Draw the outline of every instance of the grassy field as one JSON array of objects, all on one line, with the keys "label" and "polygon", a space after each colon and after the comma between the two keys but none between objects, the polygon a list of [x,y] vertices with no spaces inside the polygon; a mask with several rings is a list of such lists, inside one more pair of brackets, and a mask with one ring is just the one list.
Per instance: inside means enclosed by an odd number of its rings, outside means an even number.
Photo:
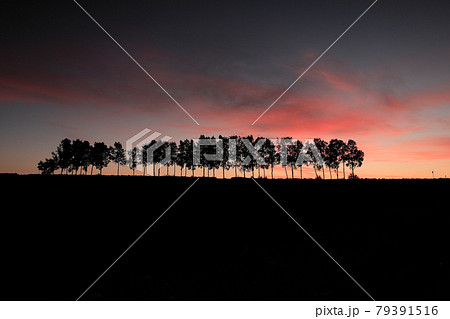
[{"label": "grassy field", "polygon": [[[200,178],[108,272],[83,296],[82,300],[370,300],[369,296],[251,179],[204,179]],[[125,176],[4,176],[0,178],[5,187],[1,229],[2,251],[2,300],[75,300],[143,233],[195,180],[194,178]],[[450,181],[436,180],[256,180],[375,300],[449,300],[450,269],[449,264],[448,197]]]}]

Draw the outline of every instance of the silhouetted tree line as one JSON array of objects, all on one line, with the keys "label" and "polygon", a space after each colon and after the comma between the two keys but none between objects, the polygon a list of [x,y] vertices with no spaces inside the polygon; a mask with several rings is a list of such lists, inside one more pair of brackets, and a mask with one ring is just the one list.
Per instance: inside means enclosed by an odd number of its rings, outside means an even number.
[{"label": "silhouetted tree line", "polygon": [[[224,137],[219,135],[220,144],[198,146],[197,139],[185,139],[178,142],[163,142],[154,140],[140,148],[134,147],[127,153],[120,142],[115,142],[113,146],[108,146],[102,142],[96,142],[92,145],[87,141],[65,139],[61,141],[51,157],[39,162],[38,169],[44,174],[53,174],[59,170],[60,174],[92,174],[95,167],[101,176],[103,168],[112,162],[117,166],[117,176],[121,166],[128,164],[134,175],[137,168],[142,168],[143,175],[147,175],[149,166],[152,165],[152,172],[154,176],[161,176],[161,168],[165,166],[166,175],[176,175],[176,167],[179,166],[179,176],[187,176],[189,171],[193,177],[196,169],[200,169],[204,177],[216,176],[216,171],[221,170],[221,175],[225,178],[225,171],[232,169],[236,178],[241,172],[245,178],[248,174],[254,177],[266,177],[266,173],[273,177],[275,165],[283,166],[286,178],[295,178],[295,170],[299,169],[299,177],[303,179],[303,166],[312,166],[317,178],[326,178],[326,169],[330,179],[334,178],[332,172],[339,178],[339,170],[342,166],[342,177],[346,178],[345,167],[350,168],[351,173],[347,178],[357,178],[354,172],[356,168],[362,165],[364,158],[364,152],[358,148],[356,142],[350,139],[347,143],[338,139],[333,139],[328,142],[319,138],[314,138],[314,144],[323,161],[316,161],[312,152],[308,151],[310,161],[297,162],[303,147],[302,142],[288,137],[278,139],[276,143],[266,138],[249,136],[244,138],[239,136]],[[264,164],[260,164],[249,149],[250,145],[260,145],[257,154],[263,160]],[[215,154],[218,147],[222,153],[221,159],[207,160],[205,154]],[[195,150],[200,151],[199,157],[200,163],[194,163]],[[214,136],[210,137],[201,135],[199,139],[216,141]]]},{"label": "silhouetted tree line", "polygon": [[56,151],[52,152],[52,156],[38,163],[38,169],[44,174],[52,174],[59,169],[61,174],[83,174],[88,175],[88,170],[92,176],[94,167],[99,170],[99,174],[102,174],[103,168],[107,166],[110,162],[114,162],[117,166],[117,173],[119,176],[119,169],[121,165],[126,165],[126,154],[120,142],[115,142],[111,148],[102,142],[96,142],[92,145],[87,141],[75,140],[71,141],[69,138],[64,138],[57,147]]}]

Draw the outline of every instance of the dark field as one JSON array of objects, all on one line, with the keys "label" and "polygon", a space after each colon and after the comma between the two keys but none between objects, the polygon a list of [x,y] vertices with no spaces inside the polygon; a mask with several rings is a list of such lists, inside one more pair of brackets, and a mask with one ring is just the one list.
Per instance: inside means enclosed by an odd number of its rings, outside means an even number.
[{"label": "dark field", "polygon": [[[201,178],[80,300],[370,300],[368,296],[303,232],[301,228],[250,179],[217,180]],[[76,176],[4,176],[0,177],[3,187],[3,204],[1,224],[1,291],[3,300],[76,300],[144,230],[154,222],[195,179],[178,177]],[[328,252],[375,300],[450,300],[448,197],[450,186],[449,180],[324,180],[257,180]]]}]

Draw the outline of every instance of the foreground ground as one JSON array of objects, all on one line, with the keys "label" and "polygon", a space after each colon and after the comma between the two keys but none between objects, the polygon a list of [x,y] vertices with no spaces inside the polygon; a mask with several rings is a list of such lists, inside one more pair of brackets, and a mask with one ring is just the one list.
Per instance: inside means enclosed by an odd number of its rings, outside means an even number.
[{"label": "foreground ground", "polygon": [[[360,288],[305,234],[301,228],[250,179],[217,180],[213,179],[201,179],[83,296],[81,300],[370,300],[369,296]],[[2,259],[2,300],[76,300],[106,268],[194,182],[194,178],[103,176],[0,176],[4,188],[1,231]],[[376,300],[448,300],[450,279],[448,246],[450,242],[447,224],[449,180],[361,180],[357,181],[273,180],[257,180],[304,229],[308,231],[349,274]]]}]

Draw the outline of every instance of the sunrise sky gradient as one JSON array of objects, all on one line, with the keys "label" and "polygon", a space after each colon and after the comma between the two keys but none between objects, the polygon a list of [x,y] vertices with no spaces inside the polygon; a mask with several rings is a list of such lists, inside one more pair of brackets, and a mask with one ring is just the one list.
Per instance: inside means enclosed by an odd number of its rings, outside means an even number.
[{"label": "sunrise sky gradient", "polygon": [[269,137],[291,136],[302,140],[309,138],[355,140],[366,155],[363,167],[356,170],[359,177],[424,178],[450,176],[450,35],[449,5],[441,1],[380,1],[284,96],[253,126],[256,119],[373,1],[226,1],[216,2],[168,1],[109,1],[104,3],[80,0],[80,4],[199,122],[199,127],[87,17],[73,1],[40,1],[33,4],[3,5],[0,60],[0,172],[37,173],[37,162],[49,156],[63,138],[103,141],[111,146],[115,140],[123,142],[146,127],[177,139],[209,135],[253,135]]}]

